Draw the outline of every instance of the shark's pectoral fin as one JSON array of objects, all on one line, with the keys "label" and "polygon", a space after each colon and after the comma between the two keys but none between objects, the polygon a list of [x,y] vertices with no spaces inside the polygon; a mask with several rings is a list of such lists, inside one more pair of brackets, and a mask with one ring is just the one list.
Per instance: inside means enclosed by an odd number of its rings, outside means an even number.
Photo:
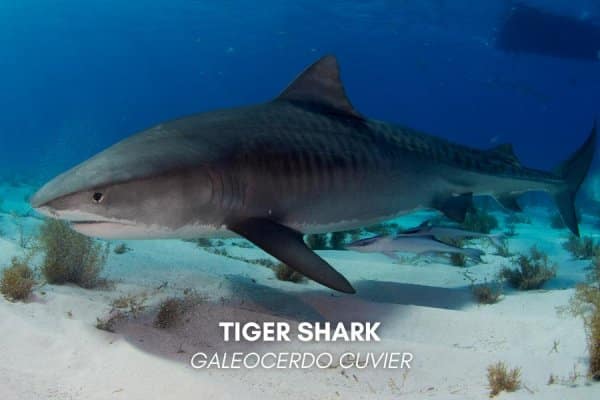
[{"label": "shark's pectoral fin", "polygon": [[302,235],[298,232],[268,219],[256,218],[251,218],[228,224],[228,228],[234,232],[244,237],[266,252],[275,257],[296,271],[317,282],[332,289],[347,293],[355,293],[354,289],[344,276],[343,276],[304,244]]},{"label": "shark's pectoral fin", "polygon": [[464,222],[467,212],[473,208],[473,197],[471,192],[459,195],[437,199],[432,206],[443,213],[447,218],[460,223]]},{"label": "shark's pectoral fin", "polygon": [[522,207],[518,204],[517,199],[518,195],[508,194],[503,194],[505,195],[500,195],[496,197],[497,201],[506,209],[512,211],[518,212],[522,212],[523,211]]}]

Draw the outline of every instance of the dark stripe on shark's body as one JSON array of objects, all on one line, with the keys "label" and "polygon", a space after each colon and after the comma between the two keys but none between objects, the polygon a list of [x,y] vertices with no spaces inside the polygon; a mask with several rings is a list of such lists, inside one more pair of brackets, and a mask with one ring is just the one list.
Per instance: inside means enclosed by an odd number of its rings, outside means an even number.
[{"label": "dark stripe on shark's body", "polygon": [[[522,167],[509,146],[504,145],[488,150],[476,150],[406,128],[364,118],[350,104],[341,83],[336,59],[328,55],[308,68],[275,100],[265,104],[195,115],[164,123],[120,142],[46,184],[32,199],[32,205],[47,214],[74,221],[87,219],[85,226],[75,224],[76,229],[88,235],[108,237],[188,237],[194,234],[222,233],[224,227],[243,236],[298,271],[327,286],[346,292],[354,291],[348,281],[303,244],[301,233],[314,233],[355,228],[393,217],[420,207],[436,208],[452,219],[461,220],[472,205],[472,194],[492,194],[508,209],[519,209],[515,196],[530,190],[544,190],[552,194],[567,225],[573,233],[579,234],[573,204],[575,194],[588,170],[595,148],[595,128],[583,146],[560,168],[551,173]],[[107,193],[101,204],[91,202],[92,193],[100,191]]]}]

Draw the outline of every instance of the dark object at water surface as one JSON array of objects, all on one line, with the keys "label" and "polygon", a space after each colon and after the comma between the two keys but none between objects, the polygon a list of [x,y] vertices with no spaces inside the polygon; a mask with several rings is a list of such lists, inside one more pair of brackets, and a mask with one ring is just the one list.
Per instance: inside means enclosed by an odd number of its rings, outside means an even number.
[{"label": "dark object at water surface", "polygon": [[496,47],[502,50],[511,52],[540,54],[554,57],[596,61],[600,60],[600,26],[589,22],[571,17],[552,14],[530,7],[522,5],[516,5],[512,9],[500,29],[496,43]]}]

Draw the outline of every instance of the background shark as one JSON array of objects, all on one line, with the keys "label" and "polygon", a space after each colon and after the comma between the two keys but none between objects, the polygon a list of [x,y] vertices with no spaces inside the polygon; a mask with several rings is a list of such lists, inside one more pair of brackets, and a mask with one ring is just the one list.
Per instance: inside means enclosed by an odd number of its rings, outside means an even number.
[{"label": "background shark", "polygon": [[516,196],[530,190],[549,192],[555,199],[565,223],[574,234],[579,234],[573,202],[576,193],[587,173],[594,154],[596,135],[595,126],[585,143],[562,165],[551,173],[523,167],[507,144],[488,150],[479,150],[456,144],[403,127],[368,119],[357,112],[346,97],[335,57],[326,56],[308,68],[276,99],[264,104],[194,115],[161,124],[124,140],[50,181],[31,198],[31,205],[41,213],[72,222],[74,229],[86,235],[105,238],[190,238],[202,236],[221,236],[232,232],[244,237],[302,274],[333,289],[349,293],[355,292],[347,280],[304,244],[302,234],[351,229],[384,220],[420,208],[435,208],[454,220],[461,221],[470,207],[473,194],[493,194],[506,208],[518,210]]},{"label": "background shark", "polygon": [[463,248],[448,244],[439,240],[432,235],[418,234],[413,235],[393,236],[377,236],[364,239],[360,239],[349,244],[345,248],[349,250],[366,253],[375,252],[382,253],[393,259],[398,260],[397,252],[403,252],[414,253],[420,256],[434,255],[438,253],[455,254],[461,254],[471,259],[476,262],[482,262],[481,256],[485,254],[482,250],[471,248]]}]

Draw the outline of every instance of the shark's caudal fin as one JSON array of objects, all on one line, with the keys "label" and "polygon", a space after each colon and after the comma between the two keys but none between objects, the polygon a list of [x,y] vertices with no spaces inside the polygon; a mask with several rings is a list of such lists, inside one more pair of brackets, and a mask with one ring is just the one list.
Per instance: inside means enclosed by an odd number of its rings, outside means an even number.
[{"label": "shark's caudal fin", "polygon": [[562,218],[565,224],[571,231],[574,235],[579,236],[579,231],[577,218],[574,203],[576,194],[587,174],[594,156],[596,145],[597,128],[595,122],[591,132],[583,144],[571,157],[561,164],[555,169],[555,173],[564,180],[564,184],[554,193],[554,198]]}]

